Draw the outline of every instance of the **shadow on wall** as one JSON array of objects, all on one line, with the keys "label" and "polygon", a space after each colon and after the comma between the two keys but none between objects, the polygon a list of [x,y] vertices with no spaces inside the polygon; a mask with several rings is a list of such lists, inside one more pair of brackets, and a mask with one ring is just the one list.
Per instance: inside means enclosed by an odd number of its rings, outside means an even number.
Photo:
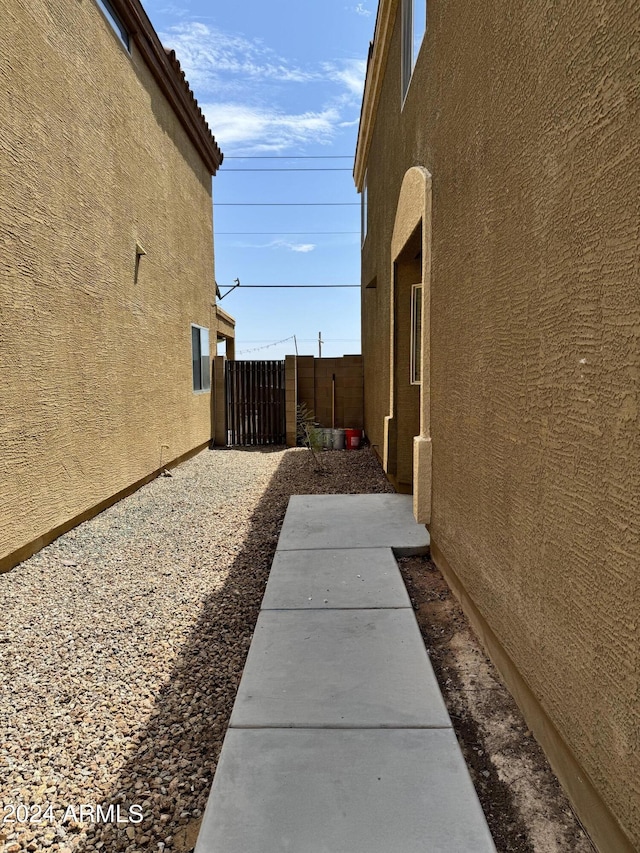
[{"label": "shadow on wall", "polygon": [[[73,850],[87,852],[103,841],[102,851],[148,850],[190,851],[194,846],[261,603],[289,497],[293,494],[316,493],[351,493],[359,491],[350,480],[348,467],[332,464],[328,453],[325,471],[314,471],[310,454],[304,451],[284,456],[252,516],[250,530],[234,560],[224,585],[206,598],[199,620],[186,640],[177,664],[155,700],[154,710],[146,727],[134,740],[136,748],[112,789],[105,793],[104,804],[121,804],[120,812],[126,816],[130,805],[142,804],[146,818],[139,824],[89,824],[87,841]],[[283,448],[249,449],[245,453],[275,453]],[[393,491],[386,482],[381,481],[379,491]],[[377,470],[377,463],[371,456],[370,462]]]}]

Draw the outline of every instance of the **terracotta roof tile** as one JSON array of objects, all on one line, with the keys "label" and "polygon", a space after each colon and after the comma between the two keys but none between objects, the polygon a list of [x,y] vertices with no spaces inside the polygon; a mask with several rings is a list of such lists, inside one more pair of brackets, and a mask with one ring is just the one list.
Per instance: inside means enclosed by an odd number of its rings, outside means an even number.
[{"label": "terracotta roof tile", "polygon": [[219,154],[220,161],[222,163],[223,155],[219,148],[200,107],[191,89],[187,79],[178,59],[175,50],[165,47],[164,50],[174,70],[178,76],[183,87],[203,125],[212,142]]},{"label": "terracotta roof tile", "polygon": [[182,70],[174,50],[164,48],[147,15],[140,0],[108,0],[126,27],[157,82],[211,174],[215,174],[223,160],[223,155],[208,125]]}]

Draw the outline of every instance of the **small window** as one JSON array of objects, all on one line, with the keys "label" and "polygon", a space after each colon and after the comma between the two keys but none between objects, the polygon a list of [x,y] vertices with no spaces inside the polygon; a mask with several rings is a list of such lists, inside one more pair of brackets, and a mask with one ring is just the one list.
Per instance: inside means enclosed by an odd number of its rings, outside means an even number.
[{"label": "small window", "polygon": [[210,370],[209,329],[192,324],[191,328],[192,336],[192,356],[193,378],[193,391],[206,391],[210,390]]},{"label": "small window", "polygon": [[422,339],[422,284],[412,285],[411,294],[411,337],[410,360],[410,382],[417,385],[421,384],[421,361]]},{"label": "small window", "polygon": [[420,49],[426,31],[427,17],[427,0],[402,0],[402,67],[401,71],[402,85],[402,98],[405,98]]},{"label": "small window", "polygon": [[361,195],[361,245],[364,245],[367,233],[368,221],[368,195],[367,174],[365,173]]},{"label": "small window", "polygon": [[104,13],[112,27],[125,47],[130,53],[130,38],[129,33],[113,8],[109,0],[95,0]]}]

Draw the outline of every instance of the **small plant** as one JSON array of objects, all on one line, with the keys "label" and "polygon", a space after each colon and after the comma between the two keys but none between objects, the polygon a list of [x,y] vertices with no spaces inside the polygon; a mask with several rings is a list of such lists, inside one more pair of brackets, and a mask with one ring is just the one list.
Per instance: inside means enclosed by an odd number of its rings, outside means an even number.
[{"label": "small plant", "polygon": [[296,410],[297,442],[297,446],[308,446],[308,437],[310,430],[316,428],[315,420],[313,411],[308,407],[306,403],[297,404]]},{"label": "small plant", "polygon": [[316,454],[322,447],[322,440],[323,434],[318,424],[314,419],[314,412],[304,403],[297,405],[296,415],[297,417],[297,440],[298,446],[303,446],[308,448],[312,455],[314,462],[314,467],[316,471],[320,471],[322,467],[319,458]]}]

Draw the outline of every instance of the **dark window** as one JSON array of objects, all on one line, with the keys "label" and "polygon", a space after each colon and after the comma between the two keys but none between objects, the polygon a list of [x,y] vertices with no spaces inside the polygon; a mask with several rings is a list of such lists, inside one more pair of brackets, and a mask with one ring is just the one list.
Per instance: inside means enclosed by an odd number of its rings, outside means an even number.
[{"label": "dark window", "polygon": [[120,19],[114,10],[109,0],[95,0],[101,9],[102,9],[114,30],[128,51],[130,51],[130,37],[129,33]]},{"label": "dark window", "polygon": [[422,285],[412,285],[411,298],[411,337],[410,360],[410,380],[411,384],[421,384],[422,322]]},{"label": "dark window", "polygon": [[402,56],[401,60],[402,96],[403,100],[406,95],[417,58],[426,31],[427,19],[427,0],[403,0],[401,13],[402,19]]},{"label": "dark window", "polygon": [[193,391],[205,391],[210,390],[210,365],[209,342],[209,330],[192,324],[191,328],[192,334],[192,353],[193,387]]},{"label": "dark window", "polygon": [[368,228],[368,184],[367,173],[365,173],[361,195],[361,245],[364,245],[365,240]]}]

